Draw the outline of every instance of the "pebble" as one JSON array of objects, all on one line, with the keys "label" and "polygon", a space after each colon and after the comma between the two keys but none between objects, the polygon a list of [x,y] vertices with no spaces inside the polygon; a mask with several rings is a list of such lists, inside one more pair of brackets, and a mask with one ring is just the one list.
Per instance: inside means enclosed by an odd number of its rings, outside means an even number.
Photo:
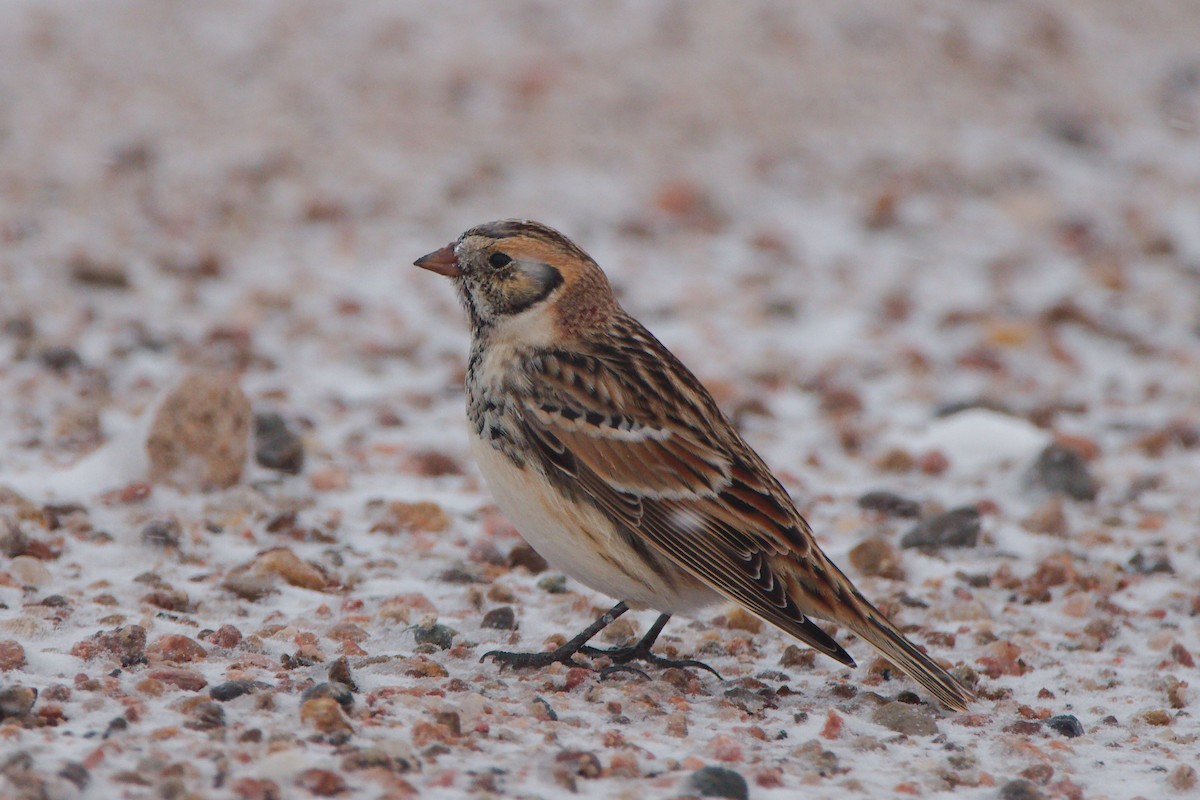
[{"label": "pebble", "polygon": [[198,704],[193,710],[193,719],[184,725],[188,728],[194,730],[209,730],[224,727],[226,723],[224,709],[218,703],[207,701]]},{"label": "pebble", "polygon": [[977,543],[981,525],[980,513],[974,507],[961,507],[945,512],[922,521],[912,528],[902,537],[899,545],[903,548],[923,548],[935,550],[945,547],[974,547]]},{"label": "pebble", "polygon": [[877,512],[886,516],[909,518],[920,517],[920,505],[915,501],[891,492],[879,490],[869,492],[859,497],[858,502],[859,507],[863,509]]},{"label": "pebble", "polygon": [[515,546],[508,555],[507,562],[511,568],[523,567],[532,574],[536,575],[548,570],[548,564],[543,557],[539,554],[528,544],[522,543]]},{"label": "pebble", "polygon": [[305,458],[303,439],[290,428],[282,416],[274,412],[265,412],[254,415],[255,457],[258,464],[266,468],[293,475],[302,472]]},{"label": "pebble", "polygon": [[145,651],[147,639],[146,630],[137,624],[118,628],[111,631],[98,633],[89,639],[78,643],[71,650],[71,655],[90,660],[100,654],[108,654],[117,659],[123,668],[147,662]]},{"label": "pebble", "polygon": [[242,599],[252,602],[258,601],[269,595],[278,591],[269,578],[247,572],[232,573],[221,583],[221,587]]},{"label": "pebble", "polygon": [[566,576],[559,574],[554,574],[545,576],[538,580],[537,587],[550,594],[561,594],[567,592],[566,583]]},{"label": "pebble", "polygon": [[247,458],[252,417],[250,402],[234,378],[218,374],[194,373],[187,376],[168,393],[155,413],[146,443],[146,449],[150,459],[149,479],[185,489],[205,490],[232,486],[239,482]]},{"label": "pebble", "polygon": [[288,548],[275,548],[265,552],[256,559],[253,566],[254,571],[261,575],[277,575],[290,585],[321,592],[327,588],[328,582],[323,572],[313,565],[302,559]]},{"label": "pebble", "polygon": [[18,642],[14,640],[0,640],[0,672],[9,671],[23,668],[26,664],[26,656],[22,645]]},{"label": "pebble", "polygon": [[919,736],[931,736],[938,733],[938,727],[931,714],[926,709],[897,701],[892,701],[874,710],[872,714],[872,721],[898,733]]},{"label": "pebble", "polygon": [[1197,772],[1195,768],[1186,764],[1180,764],[1171,772],[1168,778],[1168,782],[1171,787],[1177,791],[1186,792],[1190,791],[1196,788],[1198,781]]},{"label": "pebble", "polygon": [[737,630],[742,630],[747,632],[756,634],[761,632],[763,627],[762,620],[739,606],[736,606],[728,611],[725,616],[725,626],[730,629]]},{"label": "pebble", "polygon": [[0,689],[0,720],[23,717],[30,713],[39,694],[36,689],[20,685],[8,686]]},{"label": "pebble", "polygon": [[212,698],[220,702],[227,702],[243,695],[254,693],[258,688],[254,681],[246,680],[231,680],[219,684],[211,688],[209,693]]},{"label": "pebble", "polygon": [[502,606],[489,610],[484,616],[481,623],[481,627],[502,630],[512,630],[516,629],[515,613],[511,606]]},{"label": "pebble", "polygon": [[56,372],[63,373],[70,369],[81,367],[83,363],[77,351],[67,346],[50,346],[41,351],[39,358],[42,365]]},{"label": "pebble", "polygon": [[332,682],[320,682],[304,691],[301,699],[305,701],[318,698],[326,698],[334,700],[343,708],[349,710],[354,706],[354,696],[350,689],[343,684]]},{"label": "pebble", "polygon": [[175,518],[151,521],[142,528],[140,535],[142,542],[148,545],[165,549],[177,549],[181,543],[182,531],[180,524]]},{"label": "pebble", "polygon": [[418,625],[413,627],[414,638],[418,644],[431,644],[443,650],[449,649],[452,645],[452,641],[457,632],[444,625],[434,623],[430,625]]},{"label": "pebble", "polygon": [[300,718],[302,722],[323,733],[329,734],[343,732],[352,732],[352,726],[342,711],[342,706],[335,700],[329,697],[316,697],[304,701],[300,708]]},{"label": "pebble", "polygon": [[161,636],[145,650],[152,660],[174,662],[188,662],[206,659],[207,653],[202,646],[187,636],[175,634]]},{"label": "pebble", "polygon": [[574,750],[565,750],[558,753],[555,757],[552,772],[554,778],[557,783],[572,792],[577,791],[576,784],[576,778],[595,779],[600,777],[603,771],[602,765],[598,757],[593,752]]},{"label": "pebble", "polygon": [[242,635],[239,629],[234,626],[229,624],[225,624],[212,633],[206,640],[214,646],[226,649],[236,647],[242,640]]},{"label": "pebble", "polygon": [[439,533],[450,527],[451,520],[448,514],[439,504],[429,501],[408,502],[394,501],[387,505],[387,511],[383,518],[370,529],[374,532],[380,532],[392,535],[401,533],[424,532]]},{"label": "pebble", "polygon": [[1052,443],[1041,452],[1028,475],[1028,479],[1031,484],[1056,493],[1062,493],[1076,500],[1089,501],[1094,499],[1098,490],[1096,483],[1090,474],[1084,459],[1076,450],[1058,443]]},{"label": "pebble", "polygon": [[331,682],[342,685],[352,691],[358,691],[359,687],[353,679],[348,660],[345,656],[341,656],[332,663],[328,671],[328,677]]},{"label": "pebble", "polygon": [[862,573],[896,580],[904,580],[905,573],[901,565],[901,555],[894,545],[881,537],[871,537],[857,545],[849,552],[849,559],[852,565]]},{"label": "pebble", "polygon": [[160,667],[147,670],[144,677],[165,683],[186,691],[199,691],[207,685],[207,680],[197,671],[189,668],[175,667]]},{"label": "pebble", "polygon": [[1065,537],[1068,532],[1068,523],[1062,501],[1059,497],[1051,497],[1020,522],[1022,527],[1029,532],[1060,537]]},{"label": "pebble", "polygon": [[23,587],[41,587],[47,585],[52,579],[51,573],[41,560],[29,555],[19,555],[8,561],[7,568]]},{"label": "pebble", "polygon": [[83,764],[73,761],[67,761],[57,774],[75,786],[77,790],[81,792],[86,788],[90,782],[90,775],[89,771]]},{"label": "pebble", "polygon": [[332,771],[313,768],[306,770],[295,779],[295,785],[319,797],[326,797],[338,795],[349,791],[349,787],[343,778]]},{"label": "pebble", "polygon": [[1002,800],[1044,800],[1045,795],[1037,786],[1028,780],[1018,779],[1007,782],[1001,787],[999,795]]},{"label": "pebble", "polygon": [[687,790],[704,797],[726,798],[730,800],[749,800],[749,787],[744,777],[737,772],[727,768],[715,766],[705,766],[692,773],[687,782]]},{"label": "pebble", "polygon": [[1073,715],[1057,715],[1044,720],[1044,724],[1067,738],[1076,738],[1084,734],[1084,729],[1080,721]]}]

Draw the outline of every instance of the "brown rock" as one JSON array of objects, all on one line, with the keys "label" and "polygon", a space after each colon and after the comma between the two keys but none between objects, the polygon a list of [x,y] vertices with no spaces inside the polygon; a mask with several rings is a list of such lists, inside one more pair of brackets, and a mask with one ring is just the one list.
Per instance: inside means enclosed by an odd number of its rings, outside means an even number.
[{"label": "brown rock", "polygon": [[349,721],[342,712],[342,706],[334,699],[330,697],[315,697],[304,702],[300,709],[300,717],[302,722],[326,734],[341,732],[352,732],[352,727]]},{"label": "brown rock", "polygon": [[145,651],[147,638],[145,629],[137,624],[95,634],[91,639],[77,643],[71,650],[72,655],[89,660],[105,654],[113,657],[119,661],[124,668],[147,661]]},{"label": "brown rock", "polygon": [[295,780],[296,785],[319,797],[335,796],[347,792],[349,788],[344,779],[335,773],[328,770],[316,769],[309,769],[301,773]]},{"label": "brown rock", "polygon": [[179,667],[159,667],[146,670],[146,678],[164,683],[186,691],[199,691],[208,685],[206,679],[197,671],[192,669]]},{"label": "brown rock", "polygon": [[387,505],[387,511],[383,519],[374,525],[371,530],[391,534],[411,532],[441,532],[450,526],[450,518],[439,504],[427,501],[412,502],[394,501]]},{"label": "brown rock", "polygon": [[732,629],[743,630],[752,633],[759,633],[762,629],[763,623],[761,619],[740,607],[735,607],[726,614],[726,627]]},{"label": "brown rock", "polygon": [[926,709],[897,701],[893,701],[878,708],[872,713],[872,721],[898,733],[921,736],[932,736],[938,732],[938,728],[931,714]]},{"label": "brown rock", "polygon": [[233,378],[216,374],[194,373],[184,378],[167,396],[156,411],[146,445],[151,464],[150,477],[152,481],[166,483],[185,489],[208,489],[232,486],[240,480],[249,450],[252,415],[249,400]]},{"label": "brown rock", "polygon": [[243,637],[239,629],[229,624],[225,624],[215,631],[208,639],[211,644],[217,647],[228,648],[232,648],[238,645],[241,641]]},{"label": "brown rock", "polygon": [[0,671],[8,671],[23,668],[27,663],[24,649],[20,643],[14,640],[2,640],[0,643]]},{"label": "brown rock", "polygon": [[1185,764],[1181,764],[1173,770],[1168,778],[1168,782],[1172,788],[1178,791],[1185,792],[1193,790],[1197,785],[1198,781],[1196,769],[1191,766]]},{"label": "brown rock", "polygon": [[1029,532],[1064,537],[1068,534],[1068,524],[1061,498],[1053,497],[1046,501],[1021,522],[1022,527]]},{"label": "brown rock", "polygon": [[208,655],[202,646],[192,639],[183,635],[173,634],[163,636],[158,639],[147,648],[146,653],[152,660],[184,663],[194,661],[202,660]]},{"label": "brown rock", "polygon": [[290,585],[323,592],[328,586],[328,582],[323,572],[310,563],[301,559],[289,548],[276,548],[260,554],[254,563],[254,571],[259,574],[270,574],[277,575]]},{"label": "brown rock", "polygon": [[849,553],[851,564],[863,574],[883,577],[895,580],[902,580],[905,576],[901,563],[901,556],[898,550],[888,541],[880,537],[872,537],[855,546]]}]

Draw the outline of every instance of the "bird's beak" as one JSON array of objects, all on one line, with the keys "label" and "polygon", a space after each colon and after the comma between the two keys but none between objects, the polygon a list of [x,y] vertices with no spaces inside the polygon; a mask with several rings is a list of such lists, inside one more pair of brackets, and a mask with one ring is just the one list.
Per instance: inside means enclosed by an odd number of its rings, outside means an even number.
[{"label": "bird's beak", "polygon": [[460,277],[463,273],[454,252],[454,242],[444,247],[420,258],[413,262],[415,266],[449,277]]}]

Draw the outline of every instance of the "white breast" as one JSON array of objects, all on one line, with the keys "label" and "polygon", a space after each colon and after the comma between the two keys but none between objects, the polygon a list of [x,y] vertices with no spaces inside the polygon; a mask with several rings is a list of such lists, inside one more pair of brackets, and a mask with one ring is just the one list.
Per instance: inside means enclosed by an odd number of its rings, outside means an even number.
[{"label": "white breast", "polygon": [[531,466],[520,468],[480,437],[472,436],[472,450],[481,471],[499,507],[533,548],[554,568],[595,590],[636,607],[649,607],[664,613],[692,613],[720,599],[717,594],[706,587],[699,586],[681,574],[676,582],[680,589],[674,589],[648,566],[616,533],[613,525],[600,511],[590,505],[569,501]]}]

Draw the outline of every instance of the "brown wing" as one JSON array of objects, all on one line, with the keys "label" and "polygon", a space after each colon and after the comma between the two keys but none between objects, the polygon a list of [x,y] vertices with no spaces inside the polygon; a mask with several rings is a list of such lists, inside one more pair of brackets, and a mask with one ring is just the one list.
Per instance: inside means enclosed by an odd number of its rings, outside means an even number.
[{"label": "brown wing", "polygon": [[559,351],[541,355],[527,365],[534,376],[521,400],[524,431],[550,472],[565,479],[620,526],[723,595],[842,663],[853,665],[852,657],[801,612],[786,584],[772,569],[773,559],[807,559],[813,548],[810,529],[771,473],[725,419],[710,396],[688,370],[639,324],[626,316],[604,346],[583,353]]}]

